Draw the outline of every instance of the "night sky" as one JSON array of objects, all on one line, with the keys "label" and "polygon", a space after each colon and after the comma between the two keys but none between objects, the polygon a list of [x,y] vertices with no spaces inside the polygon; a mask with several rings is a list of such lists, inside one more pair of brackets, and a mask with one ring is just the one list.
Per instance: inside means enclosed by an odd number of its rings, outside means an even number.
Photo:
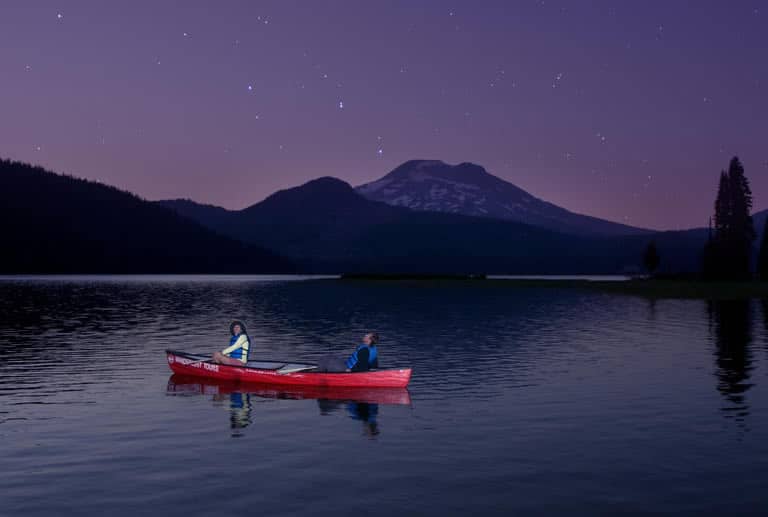
[{"label": "night sky", "polygon": [[711,213],[720,171],[735,153],[742,159],[754,191],[755,209],[768,208],[768,1],[639,1],[587,2],[558,1],[250,2],[32,2],[3,0],[0,10],[0,155],[118,186],[150,199],[186,197],[231,208],[244,208],[275,191],[329,174],[356,185],[379,178],[405,160],[419,158],[474,162],[535,195],[571,210],[638,226],[665,229],[705,226]]}]

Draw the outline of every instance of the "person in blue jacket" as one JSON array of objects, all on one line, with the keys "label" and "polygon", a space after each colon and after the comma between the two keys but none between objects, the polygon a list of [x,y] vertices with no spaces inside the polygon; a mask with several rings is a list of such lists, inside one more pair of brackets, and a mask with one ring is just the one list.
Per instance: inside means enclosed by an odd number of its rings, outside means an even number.
[{"label": "person in blue jacket", "polygon": [[363,341],[349,357],[345,362],[347,372],[367,371],[372,368],[378,368],[378,356],[376,344],[379,338],[377,333],[369,333],[364,336]]},{"label": "person in blue jacket", "polygon": [[334,373],[367,371],[372,368],[378,368],[378,354],[377,345],[379,338],[378,334],[374,333],[368,333],[363,337],[363,341],[349,357],[345,359],[340,358],[336,356],[328,356],[321,358],[318,367],[318,371]]}]

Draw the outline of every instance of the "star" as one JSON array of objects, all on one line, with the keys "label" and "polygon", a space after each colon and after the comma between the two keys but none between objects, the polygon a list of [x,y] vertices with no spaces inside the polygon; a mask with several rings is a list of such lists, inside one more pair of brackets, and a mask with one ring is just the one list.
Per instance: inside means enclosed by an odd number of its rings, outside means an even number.
[{"label": "star", "polygon": [[343,101],[340,100],[338,103],[338,107],[339,109],[343,109],[344,107]]},{"label": "star", "polygon": [[249,91],[252,91],[253,90],[253,86],[249,84],[247,87],[248,92]]},{"label": "star", "polygon": [[381,156],[382,154],[383,156],[383,150],[384,149],[380,148],[377,150],[377,154]]},{"label": "star", "polygon": [[63,20],[63,15],[62,13],[58,13],[57,15],[57,19],[61,20],[62,18]]}]

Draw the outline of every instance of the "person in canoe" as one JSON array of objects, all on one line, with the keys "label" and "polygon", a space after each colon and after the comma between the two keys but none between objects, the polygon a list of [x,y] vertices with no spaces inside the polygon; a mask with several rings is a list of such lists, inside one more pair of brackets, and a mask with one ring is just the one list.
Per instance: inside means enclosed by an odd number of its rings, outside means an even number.
[{"label": "person in canoe", "polygon": [[321,358],[317,371],[322,372],[336,373],[347,372],[358,372],[367,371],[373,368],[378,368],[378,356],[377,345],[379,338],[378,333],[368,333],[363,338],[363,343],[359,345],[353,353],[346,359],[335,356],[328,356]]},{"label": "person in canoe", "polygon": [[212,359],[214,363],[224,364],[236,366],[242,366],[247,363],[249,354],[250,342],[245,326],[242,322],[235,320],[230,325],[230,330],[231,336],[229,346],[222,351],[214,353]]}]

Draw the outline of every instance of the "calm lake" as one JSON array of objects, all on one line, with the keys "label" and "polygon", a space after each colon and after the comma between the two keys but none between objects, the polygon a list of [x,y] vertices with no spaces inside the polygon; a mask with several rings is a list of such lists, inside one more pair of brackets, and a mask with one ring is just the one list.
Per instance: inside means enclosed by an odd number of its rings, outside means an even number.
[{"label": "calm lake", "polygon": [[[4,516],[71,515],[443,515],[764,514],[768,503],[768,304],[758,301],[656,300],[572,289],[517,287],[499,282],[389,282],[257,277],[65,277],[0,280],[0,514]],[[172,377],[163,351],[168,348],[207,353],[227,346],[229,321],[236,318],[246,322],[255,358],[313,360],[330,352],[349,354],[367,329],[379,332],[381,367],[410,365],[415,369],[408,391],[393,400],[329,400],[257,387],[236,388]]]}]

